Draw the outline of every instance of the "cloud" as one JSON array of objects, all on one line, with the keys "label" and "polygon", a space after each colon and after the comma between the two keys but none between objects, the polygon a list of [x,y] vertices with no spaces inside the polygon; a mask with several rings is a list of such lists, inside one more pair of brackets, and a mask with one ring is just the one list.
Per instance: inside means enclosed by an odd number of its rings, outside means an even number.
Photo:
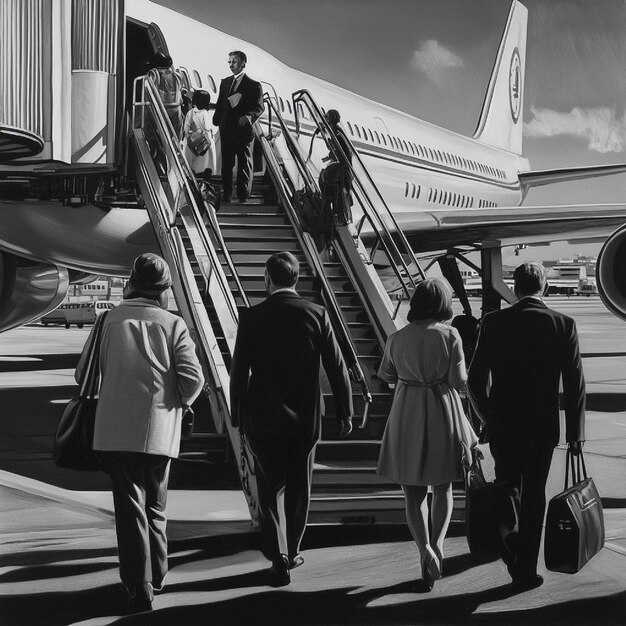
[{"label": "cloud", "polygon": [[539,109],[531,107],[533,118],[530,122],[524,124],[524,132],[526,137],[551,137],[562,135],[577,137],[586,141],[590,150],[602,153],[612,152],[617,153],[625,151],[626,143],[626,112],[620,120],[616,115],[614,110],[603,107],[599,107],[587,109],[575,108],[569,113],[558,112],[550,109]]},{"label": "cloud", "polygon": [[442,46],[437,40],[432,39],[423,42],[419,49],[414,51],[411,60],[411,66],[424,72],[430,80],[440,87],[444,86],[447,77],[451,69],[463,67],[463,60],[451,51]]}]

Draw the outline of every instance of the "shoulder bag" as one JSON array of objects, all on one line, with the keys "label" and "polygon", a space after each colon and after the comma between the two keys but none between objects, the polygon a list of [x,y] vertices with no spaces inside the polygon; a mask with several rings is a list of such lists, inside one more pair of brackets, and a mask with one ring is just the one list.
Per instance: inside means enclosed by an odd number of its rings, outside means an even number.
[{"label": "shoulder bag", "polygon": [[[547,511],[544,548],[545,563],[548,570],[566,573],[576,573],[603,547],[605,536],[603,510],[599,494],[592,478],[587,476],[582,450],[575,463],[573,454],[568,448],[567,452],[564,490],[550,500]],[[569,487],[569,472],[571,468],[572,484]]]},{"label": "shoulder bag", "polygon": [[195,156],[203,156],[209,149],[211,145],[211,138],[208,130],[199,126],[196,120],[194,110],[191,113],[191,127],[188,133],[187,140],[188,147]]},{"label": "shoulder bag", "polygon": [[71,399],[67,405],[59,421],[54,438],[53,457],[55,464],[59,467],[87,471],[102,470],[102,463],[99,454],[93,450],[93,440],[96,408],[97,404],[96,396],[99,379],[99,353],[103,324],[107,311],[96,318],[93,340],[88,353],[87,363],[80,382],[79,395]]}]

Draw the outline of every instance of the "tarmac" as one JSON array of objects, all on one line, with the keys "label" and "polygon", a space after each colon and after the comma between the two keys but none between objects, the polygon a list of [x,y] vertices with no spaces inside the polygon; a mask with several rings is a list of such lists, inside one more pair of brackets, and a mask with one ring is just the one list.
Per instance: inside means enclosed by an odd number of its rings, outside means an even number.
[{"label": "tarmac", "polygon": [[[588,469],[598,486],[604,505],[606,540],[604,548],[576,575],[546,572],[541,556],[539,570],[546,582],[537,589],[516,594],[501,560],[477,565],[470,557],[462,525],[451,527],[445,546],[444,576],[430,593],[420,593],[415,583],[420,577],[418,554],[405,526],[309,526],[303,544],[304,565],[292,572],[292,584],[279,590],[268,586],[267,563],[259,551],[259,536],[252,527],[242,492],[223,486],[170,490],[168,502],[169,572],[166,590],[155,598],[151,613],[128,614],[117,570],[117,556],[111,497],[106,487],[106,477],[55,473],[46,450],[47,422],[37,426],[34,394],[17,394],[27,368],[16,355],[32,334],[33,350],[39,350],[38,334],[23,332],[5,340],[15,341],[1,365],[0,399],[3,403],[0,434],[2,462],[0,473],[0,626],[34,625],[39,626],[126,624],[209,625],[279,624],[292,625],[418,625],[463,624],[560,625],[626,625],[626,417],[622,408],[624,383],[623,352],[601,363],[592,357],[585,362],[589,394],[588,431],[585,453]],[[44,361],[39,391],[49,402],[58,403],[68,395],[68,374],[72,366],[60,355],[57,362]],[[563,489],[564,448],[557,448],[547,488],[548,498]],[[485,463],[487,478],[492,477],[492,467]],[[32,420],[15,419],[32,415]]]}]

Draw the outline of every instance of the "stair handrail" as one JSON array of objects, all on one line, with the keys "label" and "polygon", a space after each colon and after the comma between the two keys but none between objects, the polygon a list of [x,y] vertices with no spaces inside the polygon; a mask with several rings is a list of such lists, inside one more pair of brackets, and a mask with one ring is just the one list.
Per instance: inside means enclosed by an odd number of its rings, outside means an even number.
[{"label": "stair handrail", "polygon": [[[353,380],[359,384],[367,407],[373,400],[369,386],[333,290],[328,280],[311,235],[306,232],[296,208],[298,205],[297,190],[293,180],[289,179],[290,187],[281,174],[281,169],[276,156],[258,123],[255,126],[255,133],[263,152],[269,170],[286,211],[289,213],[294,229],[321,284],[324,300],[333,320],[333,325],[337,333],[342,352],[348,351],[348,359],[344,353],[345,360],[350,364],[349,369]],[[266,92],[264,99],[269,111],[268,120],[268,127],[271,139],[272,121],[272,112],[276,116],[291,155],[293,156],[299,170],[305,172],[303,178],[308,179],[307,186],[312,183],[315,191],[315,182],[304,162],[298,146],[288,130],[274,103]]]},{"label": "stair handrail", "polygon": [[[141,76],[134,80],[142,85],[142,94],[148,94],[148,101],[141,104],[151,106],[156,114],[156,120],[162,137],[165,141],[169,151],[175,156],[171,160],[177,170],[189,203],[190,211],[206,252],[210,256],[215,268],[220,265],[215,249],[208,235],[199,207],[205,206],[205,202],[198,188],[195,176],[182,151],[179,141],[174,139],[176,134],[158,92],[157,88],[148,76]],[[249,308],[250,304],[231,256],[226,246],[214,212],[206,209],[204,213],[208,216],[212,231],[220,246],[229,270],[245,306]],[[227,302],[233,319],[238,320],[238,311],[229,286],[220,280],[220,286]]]},{"label": "stair handrail", "polygon": [[[182,294],[185,300],[185,306],[188,310],[192,318],[193,326],[203,332],[196,332],[203,351],[207,355],[206,363],[209,368],[221,407],[229,407],[229,398],[225,392],[212,355],[212,350],[206,339],[206,334],[203,330],[204,322],[198,315],[192,300],[189,296],[191,282],[188,276],[188,272],[183,271],[184,265],[184,257],[181,252],[181,246],[180,239],[176,237],[177,228],[172,225],[168,235],[169,251],[176,260],[175,266],[172,273],[175,280],[179,281],[184,287]],[[158,190],[151,175],[144,159],[138,159],[138,165],[143,172],[143,176],[146,183],[150,201],[159,211],[161,206]],[[143,132],[141,129],[133,129],[133,133]]]},{"label": "stair handrail", "polygon": [[[413,275],[404,259],[403,255],[396,242],[397,237],[405,254],[416,268],[423,280],[425,275],[410,245],[383,196],[364,163],[360,155],[346,134],[343,134],[352,152],[353,157],[357,160],[382,209],[391,222],[396,239],[377,210],[361,179],[357,174],[353,166],[312,95],[307,89],[301,89],[292,94],[293,105],[296,122],[296,134],[300,133],[301,120],[298,105],[301,101],[313,115],[313,121],[329,148],[339,161],[350,173],[352,180],[356,182],[366,202],[360,202],[361,206],[370,223],[379,225],[386,239],[381,238],[381,232],[374,229],[386,252],[407,298],[411,296],[416,284]],[[362,219],[358,232],[362,226]]]}]

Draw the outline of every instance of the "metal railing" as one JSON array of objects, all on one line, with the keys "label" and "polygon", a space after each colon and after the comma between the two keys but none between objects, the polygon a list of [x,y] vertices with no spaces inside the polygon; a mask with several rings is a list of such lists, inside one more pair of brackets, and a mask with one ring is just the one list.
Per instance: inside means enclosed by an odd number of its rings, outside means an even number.
[{"label": "metal railing", "polygon": [[[311,115],[312,122],[316,129],[314,135],[319,133],[337,162],[341,164],[350,175],[352,183],[352,193],[356,198],[363,212],[356,229],[357,235],[362,238],[364,222],[369,222],[371,234],[375,239],[370,252],[370,261],[380,250],[385,254],[396,275],[405,297],[410,298],[415,287],[415,276],[419,275],[421,281],[425,275],[412,249],[385,200],[359,154],[346,134],[343,135],[351,151],[351,155],[346,154],[324,115],[308,90],[299,90],[292,94],[293,103],[296,120],[296,133],[300,135],[301,121],[301,106],[305,106]],[[397,315],[398,307],[396,307],[393,317]]]},{"label": "metal railing", "polygon": [[[133,106],[133,129],[139,122],[141,128],[146,128],[147,116],[151,116],[157,125],[158,138],[164,151],[168,170],[173,173],[183,193],[184,204],[176,209],[184,209],[192,220],[202,241],[203,246],[213,262],[205,267],[201,265],[201,270],[208,285],[210,276],[206,274],[210,269],[221,265],[207,231],[203,215],[208,217],[212,233],[219,245],[229,271],[236,285],[237,290],[247,308],[249,303],[232,259],[225,245],[214,211],[206,209],[204,200],[198,187],[195,176],[183,154],[179,141],[156,88],[152,81],[146,77],[135,78],[134,92],[137,96],[137,86],[141,87],[142,98],[141,121],[135,119],[137,106]],[[226,282],[223,292],[234,320],[238,318],[237,308],[230,289]],[[172,177],[168,174],[168,182],[172,182]]]},{"label": "metal railing", "polygon": [[[269,141],[276,141],[278,136],[282,137],[308,192],[314,194],[320,194],[316,181],[307,168],[298,146],[272,100],[266,92],[264,101],[268,108],[268,136],[264,135],[258,124],[255,127],[256,136],[260,144],[276,189],[289,216],[301,245],[321,285],[322,296],[330,315],[336,335],[349,368],[352,379],[360,385],[365,404],[364,422],[366,420],[372,400],[372,396],[347,326],[333,290],[328,280],[312,236],[305,230],[299,212],[300,204],[297,185],[286,169],[282,167]],[[273,133],[275,119],[282,132],[279,136]]]}]

